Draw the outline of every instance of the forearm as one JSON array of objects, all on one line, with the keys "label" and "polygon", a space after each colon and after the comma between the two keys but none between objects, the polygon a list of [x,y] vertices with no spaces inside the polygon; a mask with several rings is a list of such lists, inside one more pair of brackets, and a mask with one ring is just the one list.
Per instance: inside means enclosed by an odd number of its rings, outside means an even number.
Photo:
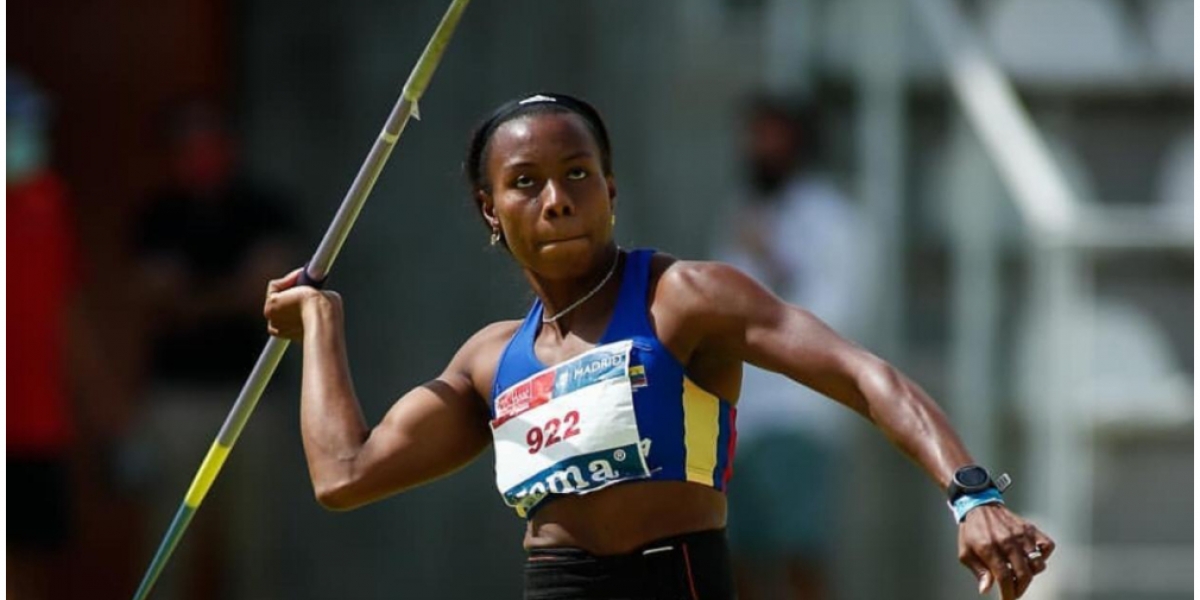
[{"label": "forearm", "polygon": [[354,478],[354,463],[370,433],[353,388],[346,352],[341,310],[335,303],[325,298],[320,298],[304,311],[303,366],[301,400],[301,429],[304,448],[314,489],[319,497],[342,487]]},{"label": "forearm", "polygon": [[866,370],[859,378],[858,386],[866,405],[868,418],[888,437],[891,442],[921,467],[943,489],[949,485],[956,469],[973,462],[969,453],[951,426],[944,412],[920,387],[893,367],[881,361],[879,365]]},{"label": "forearm", "polygon": [[[869,406],[870,416],[893,443],[924,468],[942,489],[947,489],[957,468],[974,462],[939,407],[920,387],[890,366],[884,364],[865,377],[860,386]],[[1054,541],[1035,527],[1000,505],[975,506],[978,510],[964,509],[970,513],[960,522],[958,530],[958,557],[979,581],[979,593],[984,595],[993,584],[999,585],[1004,600],[1015,600],[1023,595],[1035,575],[1046,569],[1046,560],[1054,550]]]}]

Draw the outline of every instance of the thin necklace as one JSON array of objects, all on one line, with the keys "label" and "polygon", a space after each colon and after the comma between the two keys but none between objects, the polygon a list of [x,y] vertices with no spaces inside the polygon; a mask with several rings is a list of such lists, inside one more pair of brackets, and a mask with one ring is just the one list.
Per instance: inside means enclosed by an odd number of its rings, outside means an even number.
[{"label": "thin necklace", "polygon": [[541,318],[541,323],[546,324],[553,323],[580,306],[601,290],[611,278],[614,273],[620,258],[620,251],[619,247],[616,256],[606,275],[595,287],[582,297],[570,305],[553,316],[548,318],[544,313]]}]

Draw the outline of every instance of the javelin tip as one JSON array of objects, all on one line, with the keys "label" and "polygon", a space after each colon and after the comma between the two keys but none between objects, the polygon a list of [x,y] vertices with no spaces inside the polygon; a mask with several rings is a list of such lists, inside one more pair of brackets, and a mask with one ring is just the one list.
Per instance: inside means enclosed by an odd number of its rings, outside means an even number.
[{"label": "javelin tip", "polygon": [[463,12],[470,0],[453,0],[423,52],[405,84],[403,94],[407,98],[414,104],[423,94],[433,73],[441,59],[449,40],[456,28]]}]

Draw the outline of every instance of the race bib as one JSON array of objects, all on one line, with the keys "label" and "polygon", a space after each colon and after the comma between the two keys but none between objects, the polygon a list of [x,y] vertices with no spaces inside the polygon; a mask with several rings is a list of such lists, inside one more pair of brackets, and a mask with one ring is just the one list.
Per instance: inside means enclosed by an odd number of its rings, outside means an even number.
[{"label": "race bib", "polygon": [[542,371],[503,391],[495,401],[495,417],[491,423],[495,449],[497,486],[506,503],[524,518],[530,509],[550,494],[586,494],[625,480],[649,477],[649,470],[639,446],[639,435],[633,403],[633,385],[630,374],[631,341],[624,341],[605,345]]}]

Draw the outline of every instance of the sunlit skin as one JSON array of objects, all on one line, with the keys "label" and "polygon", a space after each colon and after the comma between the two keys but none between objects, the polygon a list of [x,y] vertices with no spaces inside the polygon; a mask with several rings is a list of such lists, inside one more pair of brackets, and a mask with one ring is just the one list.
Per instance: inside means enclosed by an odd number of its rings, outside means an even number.
[{"label": "sunlit skin", "polygon": [[[561,114],[517,119],[504,124],[495,133],[486,156],[489,191],[481,191],[481,208],[488,223],[501,229],[512,256],[522,265],[530,285],[546,304],[546,314],[553,315],[592,289],[606,274],[618,252],[612,236],[616,189],[612,176],[603,175],[600,152],[585,124],[575,115]],[[562,498],[547,505],[528,522],[525,547],[577,546],[603,554],[622,553],[655,539],[679,533],[724,527],[725,520],[725,495],[710,488],[678,481],[622,484],[602,493]],[[544,364],[555,364],[592,348],[602,336],[616,304],[618,289],[616,276],[596,296],[555,323],[543,326],[535,342],[535,353]],[[740,381],[740,365],[728,364],[721,369],[710,369],[692,378],[698,383],[735,399]],[[686,349],[672,345],[673,336],[663,336],[660,329],[659,336],[679,359],[685,356]],[[520,323],[515,321],[496,349],[497,360],[504,343]]]},{"label": "sunlit skin", "polygon": [[561,298],[564,305],[576,299],[572,294],[574,286],[595,282],[582,281],[598,270],[603,277],[615,253],[611,226],[615,208],[616,188],[613,178],[603,173],[600,151],[586,127],[575,115],[552,114],[510,120],[495,131],[485,157],[485,171],[488,175],[488,190],[476,190],[485,219],[494,230],[498,228],[509,250],[525,271],[536,292],[545,292],[552,304]]},{"label": "sunlit skin", "polygon": [[[298,270],[270,284],[264,310],[270,334],[304,342],[300,429],[317,500],[329,509],[346,510],[367,504],[454,472],[476,458],[491,443],[487,406],[500,353],[521,322],[503,321],[484,327],[463,345],[440,376],[403,395],[374,429],[366,424],[353,389],[346,357],[341,298],[334,292],[296,286]],[[696,384],[721,397],[737,402],[743,362],[779,372],[840,402],[872,422],[943,489],[959,466],[974,462],[938,407],[917,385],[881,359],[841,338],[807,311],[781,301],[748,276],[724,264],[681,260],[659,254],[652,263],[648,316],[656,334]],[[501,231],[509,250],[551,316],[585,295],[603,279],[618,252],[611,232],[617,190],[612,176],[603,172],[597,145],[579,116],[553,113],[515,118],[496,129],[484,159],[487,185],[476,192],[485,221]],[[564,497],[547,503],[528,524],[525,548],[576,546],[600,555],[625,552],[661,537],[725,526],[725,495],[692,482],[626,482],[589,495]],[[993,505],[974,509],[959,528],[960,560],[979,578],[981,587],[999,583],[1004,599],[1019,597],[1047,562],[1025,558],[1039,543],[1047,559],[1054,542],[1007,508]],[[555,364],[592,348],[603,333],[616,305],[620,270],[596,295],[556,322],[540,327],[534,349],[542,363]]]}]

